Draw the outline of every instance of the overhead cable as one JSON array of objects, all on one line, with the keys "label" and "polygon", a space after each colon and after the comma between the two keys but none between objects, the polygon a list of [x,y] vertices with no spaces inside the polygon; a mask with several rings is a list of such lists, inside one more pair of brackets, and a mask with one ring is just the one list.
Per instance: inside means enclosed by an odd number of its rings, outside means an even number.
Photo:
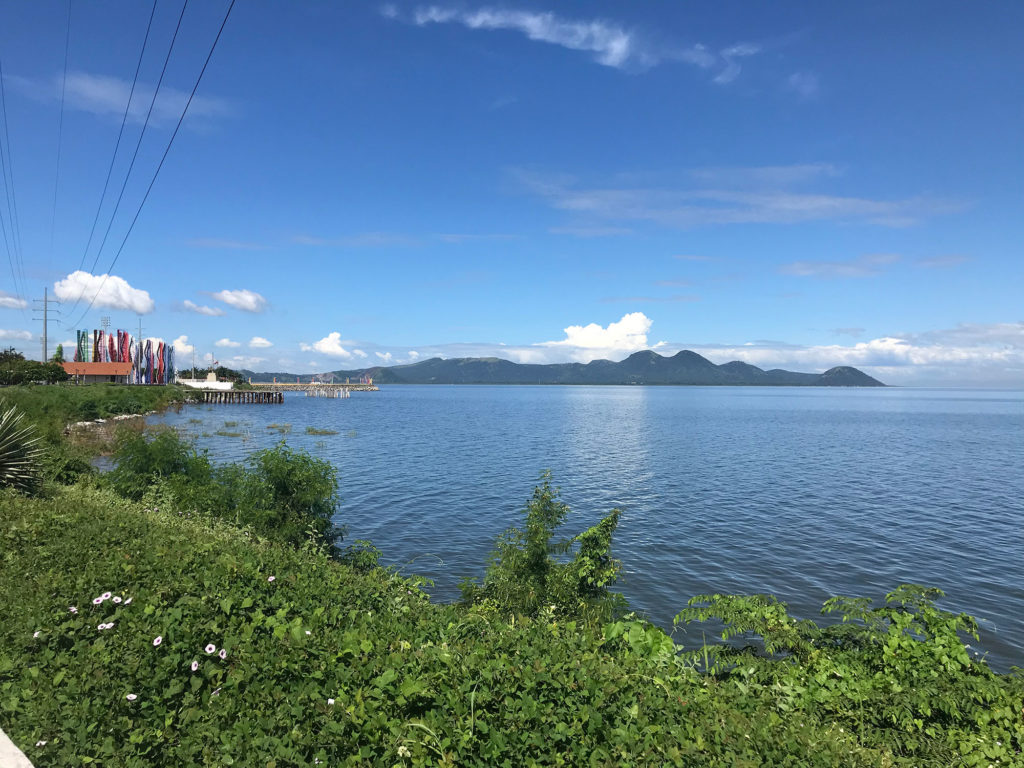
[{"label": "overhead cable", "polygon": [[102,290],[104,284],[114,268],[137,221],[173,144],[217,46],[236,1],[230,0],[229,5],[199,74],[165,150],[128,229],[114,257],[89,305],[79,318],[71,325],[77,325],[89,310]]}]

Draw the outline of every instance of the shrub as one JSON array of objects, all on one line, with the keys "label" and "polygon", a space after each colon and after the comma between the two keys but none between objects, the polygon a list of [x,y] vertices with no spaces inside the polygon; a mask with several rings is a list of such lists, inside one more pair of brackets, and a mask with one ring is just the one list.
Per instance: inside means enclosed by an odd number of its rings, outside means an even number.
[{"label": "shrub", "polygon": [[552,488],[550,472],[545,472],[525,510],[525,529],[511,527],[499,537],[482,583],[465,580],[462,584],[463,601],[507,613],[535,616],[544,608],[552,607],[562,615],[608,619],[625,603],[620,596],[607,590],[616,580],[622,564],[610,556],[611,540],[621,512],[615,509],[595,526],[569,539],[554,540],[556,530],[563,524],[570,507],[559,500],[559,489]]},{"label": "shrub", "polygon": [[25,423],[24,414],[15,406],[8,407],[4,401],[0,400],[0,486],[8,486],[23,491],[29,491],[37,482],[42,451],[40,440],[33,425]]}]

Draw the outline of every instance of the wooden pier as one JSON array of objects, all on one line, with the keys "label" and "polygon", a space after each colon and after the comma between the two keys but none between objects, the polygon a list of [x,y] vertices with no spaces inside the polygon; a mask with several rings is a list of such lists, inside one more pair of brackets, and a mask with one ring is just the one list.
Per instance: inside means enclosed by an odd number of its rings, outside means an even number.
[{"label": "wooden pier", "polygon": [[[315,392],[324,393],[345,391],[349,392],[358,391],[380,391],[376,385],[359,383],[320,383],[276,382],[272,383],[260,382],[253,382],[251,386],[257,391],[282,393],[287,392]],[[320,395],[324,396],[339,396],[337,395]]]},{"label": "wooden pier", "polygon": [[201,390],[202,402],[209,404],[282,404],[285,398],[281,392],[250,390]]}]

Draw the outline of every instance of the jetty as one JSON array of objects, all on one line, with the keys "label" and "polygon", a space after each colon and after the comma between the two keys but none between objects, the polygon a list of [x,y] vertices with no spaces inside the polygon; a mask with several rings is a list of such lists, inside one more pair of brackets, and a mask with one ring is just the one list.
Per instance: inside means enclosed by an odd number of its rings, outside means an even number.
[{"label": "jetty", "polygon": [[[252,382],[251,385],[255,391],[281,393],[294,392],[335,393],[346,391],[350,393],[354,391],[370,392],[371,391],[379,391],[379,387],[371,383],[358,383],[280,382],[267,383],[263,382]],[[321,394],[318,396],[344,396],[336,394]]]},{"label": "jetty", "polygon": [[200,390],[197,394],[200,401],[207,404],[280,404],[284,402],[284,394],[279,392],[248,390]]}]

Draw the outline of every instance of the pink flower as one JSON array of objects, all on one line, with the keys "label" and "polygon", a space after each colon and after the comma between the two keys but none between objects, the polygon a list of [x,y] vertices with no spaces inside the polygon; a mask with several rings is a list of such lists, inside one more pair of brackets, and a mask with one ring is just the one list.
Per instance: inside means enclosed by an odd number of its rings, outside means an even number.
[{"label": "pink flower", "polygon": [[70,613],[75,614],[77,614],[78,610],[76,606],[70,606],[68,609]]},{"label": "pink flower", "polygon": [[102,600],[107,600],[111,598],[112,594],[110,591],[103,593],[101,596]]},{"label": "pink flower", "polygon": [[163,639],[162,636],[157,636],[152,642],[153,646],[155,647],[159,646],[162,642]]},{"label": "pink flower", "polygon": [[227,653],[226,649],[222,648],[218,654],[221,659],[226,659]]},{"label": "pink flower", "polygon": [[125,600],[125,605],[127,605],[131,603],[133,598],[130,597]]},{"label": "pink flower", "polygon": [[132,702],[136,700],[137,699],[137,695],[133,693],[131,693],[126,695],[126,699],[130,702]]},{"label": "pink flower", "polygon": [[191,671],[195,672],[196,671],[198,670],[199,664],[197,660],[193,660],[191,664]]},{"label": "pink flower", "polygon": [[210,643],[204,649],[207,654],[211,654],[215,652],[216,651],[216,647],[214,644]]},{"label": "pink flower", "polygon": [[122,598],[120,596],[116,596],[112,598],[112,600],[115,604],[120,603],[122,602]]},{"label": "pink flower", "polygon": [[97,597],[92,600],[94,605],[99,605],[104,601],[102,597]]},{"label": "pink flower", "polygon": [[270,575],[267,580],[268,582],[272,582],[276,580],[276,576]]},{"label": "pink flower", "polygon": [[97,630],[106,630],[114,627],[114,622],[107,623],[102,623],[98,625]]}]

